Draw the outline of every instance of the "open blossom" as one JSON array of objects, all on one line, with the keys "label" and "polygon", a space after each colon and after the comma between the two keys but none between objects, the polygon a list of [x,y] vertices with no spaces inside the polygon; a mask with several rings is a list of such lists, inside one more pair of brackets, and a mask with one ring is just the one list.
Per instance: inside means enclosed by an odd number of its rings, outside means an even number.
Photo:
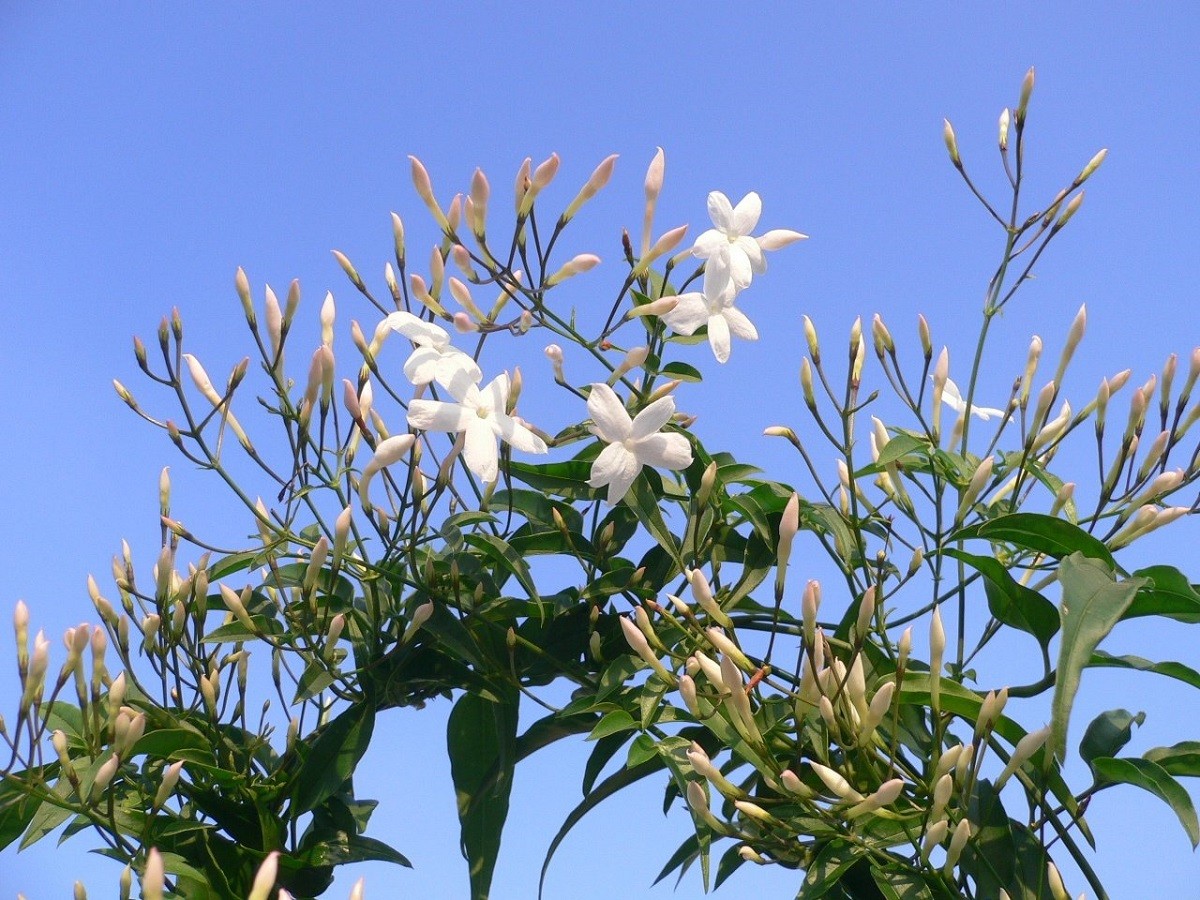
[{"label": "open blossom", "polygon": [[[942,401],[961,415],[967,408],[967,404],[956,384],[947,377],[942,396]],[[973,405],[970,411],[973,416],[985,421],[989,420],[993,417],[1003,417],[1006,410]]]},{"label": "open blossom", "polygon": [[463,378],[454,379],[445,385],[456,402],[415,399],[409,404],[408,421],[412,427],[424,430],[465,433],[463,457],[469,469],[485,482],[494,482],[498,476],[499,439],[520,450],[533,453],[547,453],[547,447],[543,440],[507,412],[510,383],[507,373],[502,373],[483,388]]},{"label": "open blossom", "polygon": [[623,498],[642,469],[646,465],[673,470],[685,469],[692,461],[691,447],[686,437],[676,433],[661,433],[660,429],[669,421],[675,411],[674,399],[668,395],[647,406],[632,420],[617,394],[606,383],[592,384],[587,403],[589,412],[595,424],[591,430],[593,434],[608,444],[593,463],[589,485],[596,488],[608,486],[607,501],[613,505]]},{"label": "open blossom", "polygon": [[678,334],[691,335],[705,325],[708,329],[708,339],[718,362],[725,363],[728,359],[731,347],[731,335],[747,340],[758,340],[758,331],[745,315],[733,305],[739,288],[726,272],[706,266],[702,292],[692,292],[680,295],[674,308],[662,315],[663,321]]},{"label": "open blossom", "polygon": [[757,193],[750,192],[734,207],[726,195],[714,190],[708,197],[708,211],[715,227],[697,237],[693,250],[694,256],[710,260],[706,268],[716,269],[729,274],[739,290],[749,286],[754,275],[766,272],[765,250],[774,250],[807,236],[784,228],[773,230],[757,238],[750,235],[761,214],[761,199]]},{"label": "open blossom", "polygon": [[384,324],[413,342],[416,347],[404,365],[404,374],[414,385],[422,385],[435,381],[447,387],[460,378],[477,385],[482,378],[482,372],[472,357],[451,345],[448,333],[439,326],[404,311],[399,311],[391,314],[384,320]]}]

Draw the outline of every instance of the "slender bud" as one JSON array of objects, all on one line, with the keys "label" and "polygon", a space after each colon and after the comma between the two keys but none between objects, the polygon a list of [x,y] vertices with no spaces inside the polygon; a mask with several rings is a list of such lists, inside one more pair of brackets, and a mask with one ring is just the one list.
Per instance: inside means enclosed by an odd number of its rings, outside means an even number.
[{"label": "slender bud", "polygon": [[1080,208],[1085,196],[1085,192],[1081,190],[1068,202],[1066,207],[1061,216],[1053,227],[1052,231],[1057,231],[1064,227]]},{"label": "slender bud", "polygon": [[410,155],[411,175],[416,191],[439,225],[445,231],[450,232],[450,225],[435,198],[430,178],[427,171],[421,162],[414,156]]},{"label": "slender bud", "polygon": [[935,846],[940,845],[945,838],[948,831],[948,820],[942,819],[932,823],[927,829],[921,845],[921,854],[923,858],[927,859]]},{"label": "slender bud", "polygon": [[620,616],[619,621],[626,640],[633,651],[662,678],[669,684],[675,684],[675,676],[664,667],[650,646],[646,637],[636,624],[625,616]]},{"label": "slender bud", "polygon": [[88,795],[88,800],[94,802],[101,796],[112,780],[116,773],[120,763],[120,759],[115,752],[97,771]]},{"label": "slender bud", "polygon": [[1108,153],[1108,149],[1100,149],[1085,166],[1073,182],[1073,186],[1078,186],[1083,184],[1099,167],[1104,161]]},{"label": "slender bud", "polygon": [[608,384],[613,384],[631,370],[643,366],[649,356],[649,349],[645,346],[639,346],[631,349],[609,377]]},{"label": "slender bud", "polygon": [[644,184],[645,198],[645,205],[641,251],[641,256],[645,257],[648,253],[653,220],[659,195],[663,186],[665,170],[665,155],[661,146],[657,151],[650,164],[647,171]]},{"label": "slender bud", "polygon": [[548,287],[559,283],[580,273],[588,271],[598,265],[601,260],[597,255],[585,253],[577,255],[568,261],[547,279],[546,286]]},{"label": "slender bud", "polygon": [[486,231],[486,218],[487,206],[490,195],[490,187],[486,177],[481,169],[476,168],[472,180],[470,192],[471,214],[468,218],[468,224],[475,235],[482,238]]},{"label": "slender bud", "polygon": [[712,592],[710,584],[704,573],[699,569],[693,569],[687,574],[692,590],[693,596],[699,604],[712,619],[716,623],[725,628],[732,628],[732,622],[717,602]]},{"label": "slender bud", "polygon": [[165,877],[163,860],[157,848],[152,847],[148,853],[141,884],[142,890],[142,900],[163,900],[164,881]]},{"label": "slender bud", "polygon": [[1026,117],[1028,104],[1035,84],[1035,70],[1032,66],[1024,77],[1020,93],[1019,102],[1015,114],[1015,120],[1018,128],[1023,127],[1024,121]]},{"label": "slender bud", "polygon": [[172,764],[165,769],[154,799],[152,809],[156,811],[162,808],[173,793],[178,782],[183,765],[182,759]]},{"label": "slender bud", "polygon": [[1031,391],[1034,376],[1038,366],[1043,347],[1042,339],[1035,334],[1031,339],[1025,369],[1022,377],[1019,404],[1022,409],[1026,408]]},{"label": "slender bud", "polygon": [[943,136],[951,161],[956,168],[962,170],[962,162],[959,153],[955,133],[951,124],[948,119],[944,119]]},{"label": "slender bud", "polygon": [[854,634],[855,640],[860,642],[864,640],[875,614],[877,586],[872,584],[865,591],[860,601],[856,621]]},{"label": "slender bud", "polygon": [[247,900],[268,900],[277,878],[279,851],[272,851],[265,858],[257,871]]},{"label": "slender bud", "polygon": [[894,341],[890,333],[879,314],[875,314],[872,321],[872,333],[875,351],[878,357],[882,359],[885,353],[889,353],[894,350]]},{"label": "slender bud", "polygon": [[989,455],[978,465],[962,495],[955,518],[955,522],[962,522],[992,477],[995,458]]},{"label": "slender bud", "polygon": [[932,359],[933,348],[930,329],[927,321],[923,315],[919,313],[918,318],[918,333],[923,355],[927,361]]},{"label": "slender bud", "polygon": [[946,638],[939,606],[935,606],[931,619],[930,630],[930,688],[931,706],[935,711],[939,709],[940,682],[943,658],[946,642]]},{"label": "slender bud", "polygon": [[910,625],[902,634],[897,644],[897,672],[904,672],[911,651],[912,639],[912,628]]},{"label": "slender bud", "polygon": [[808,580],[802,598],[802,610],[803,630],[805,645],[811,648],[816,644],[816,620],[821,598],[821,590],[819,580]]},{"label": "slender bud", "polygon": [[352,508],[348,505],[338,516],[335,522],[334,540],[332,554],[332,567],[335,569],[339,568],[348,542],[352,513]]},{"label": "slender bud", "polygon": [[645,273],[654,261],[675,249],[682,241],[688,228],[687,224],[670,230],[663,234],[645,253],[631,271],[631,277],[637,277]]},{"label": "slender bud", "polygon": [[1006,107],[1002,111],[999,118],[998,127],[998,143],[999,149],[1003,152],[1008,150],[1008,140],[1011,118],[1010,110]]},{"label": "slender bud", "polygon": [[947,850],[945,862],[943,866],[943,872],[947,877],[951,876],[953,871],[964,848],[971,835],[971,827],[968,819],[962,818],[956,826]]},{"label": "slender bud", "polygon": [[610,180],[618,157],[614,153],[601,162],[575,197],[564,212],[561,217],[564,222],[573,218],[584,204],[598,193]]},{"label": "slender bud", "polygon": [[[699,706],[696,685],[691,675],[685,674],[678,677],[678,690],[689,712],[698,719],[701,715],[701,711]],[[598,632],[593,632],[593,636],[599,640]],[[599,653],[594,653],[593,658],[599,658]]]},{"label": "slender bud", "polygon": [[780,520],[779,533],[779,539],[777,547],[777,566],[782,572],[788,564],[794,540],[799,528],[799,495],[793,492],[786,505]]},{"label": "slender bud", "polygon": [[1001,790],[1009,778],[1019,770],[1045,743],[1051,731],[1049,725],[1028,733],[1018,741],[1014,750],[1007,763],[995,782],[995,788],[997,792]]},{"label": "slender bud", "polygon": [[903,779],[895,778],[884,783],[874,792],[845,812],[845,819],[851,819],[875,811],[894,802],[900,796],[905,783]]},{"label": "slender bud", "polygon": [[857,803],[863,799],[862,795],[853,789],[842,775],[830,768],[815,762],[810,762],[809,766],[831,792],[840,799]]},{"label": "slender bud", "polygon": [[872,699],[867,712],[860,725],[858,742],[860,746],[865,746],[869,741],[875,730],[889,711],[895,690],[895,682],[889,681],[880,686]]}]

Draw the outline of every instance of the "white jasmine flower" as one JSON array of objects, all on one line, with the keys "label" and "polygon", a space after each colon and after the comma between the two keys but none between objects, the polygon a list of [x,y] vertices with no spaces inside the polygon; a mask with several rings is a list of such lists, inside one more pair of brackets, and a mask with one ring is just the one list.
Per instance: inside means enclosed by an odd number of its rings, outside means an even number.
[{"label": "white jasmine flower", "polygon": [[592,384],[587,405],[594,424],[590,432],[608,444],[592,464],[589,485],[596,488],[608,486],[607,501],[613,505],[623,498],[642,469],[646,465],[673,470],[685,469],[692,461],[691,447],[686,437],[677,433],[661,434],[660,430],[675,413],[674,399],[668,396],[655,401],[631,419],[620,399],[606,383]]},{"label": "white jasmine flower", "polygon": [[691,292],[678,296],[676,307],[662,315],[663,321],[677,333],[691,335],[705,325],[708,329],[708,340],[719,363],[726,363],[730,353],[731,335],[747,340],[758,340],[758,334],[753,324],[733,304],[738,291],[737,285],[726,272],[706,266],[702,292]]},{"label": "white jasmine flower", "polygon": [[403,367],[405,375],[414,385],[423,385],[435,381],[447,387],[455,380],[461,378],[472,384],[477,384],[482,378],[482,373],[474,359],[451,344],[449,334],[439,326],[404,311],[399,311],[389,315],[384,321],[385,325],[413,342],[416,346]]},{"label": "white jasmine flower", "polygon": [[[967,409],[967,405],[956,384],[947,377],[942,396],[942,401],[961,415]],[[971,414],[985,421],[990,420],[993,416],[1002,418],[1006,410],[994,408],[984,407],[975,405],[971,409]]]},{"label": "white jasmine flower", "polygon": [[454,379],[445,385],[457,402],[453,403],[416,398],[409,404],[408,421],[412,427],[425,430],[465,433],[463,457],[469,469],[485,482],[494,482],[498,476],[499,439],[518,449],[532,453],[547,453],[547,447],[543,440],[506,412],[510,387],[508,373],[502,373],[483,388],[463,378]]},{"label": "white jasmine flower", "polygon": [[727,272],[740,290],[749,285],[754,274],[766,272],[767,265],[763,251],[777,249],[807,236],[787,229],[775,229],[757,238],[750,236],[761,214],[761,199],[756,192],[749,193],[734,207],[723,192],[715,191],[708,195],[708,211],[715,227],[703,233],[697,238],[692,251],[695,256],[710,260],[707,267]]}]

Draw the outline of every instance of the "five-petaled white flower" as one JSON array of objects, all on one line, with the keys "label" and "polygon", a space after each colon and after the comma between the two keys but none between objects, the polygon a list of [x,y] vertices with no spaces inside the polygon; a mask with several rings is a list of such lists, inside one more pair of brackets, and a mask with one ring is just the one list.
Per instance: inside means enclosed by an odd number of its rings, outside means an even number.
[{"label": "five-petaled white flower", "polygon": [[[947,378],[945,384],[942,395],[942,401],[961,415],[967,408],[966,400],[962,397],[958,387],[953,380]],[[970,409],[971,415],[985,421],[989,420],[994,416],[1001,417],[1005,414],[1005,410],[974,405]]]},{"label": "five-petaled white flower", "polygon": [[804,239],[806,235],[787,229],[772,230],[757,238],[750,235],[760,218],[762,205],[759,195],[754,192],[749,193],[734,207],[726,195],[718,191],[709,193],[707,205],[714,227],[699,235],[693,247],[693,256],[709,260],[705,269],[716,269],[727,273],[740,291],[751,283],[753,275],[765,272],[767,267],[764,251],[777,249],[798,240]]},{"label": "five-petaled white flower", "polygon": [[417,399],[409,403],[408,423],[417,429],[451,432],[465,432],[463,456],[468,468],[485,482],[494,482],[498,476],[498,441],[502,440],[520,450],[533,453],[547,453],[547,447],[543,440],[506,412],[510,387],[508,374],[504,372],[482,388],[462,378],[452,379],[446,386],[457,403]]},{"label": "five-petaled white flower", "polygon": [[747,340],[758,340],[757,330],[744,314],[733,305],[738,289],[735,282],[723,271],[706,266],[702,292],[693,292],[679,295],[676,306],[662,316],[663,321],[678,334],[693,335],[701,326],[707,326],[709,342],[718,362],[725,363],[730,355],[731,335]]},{"label": "five-petaled white flower", "polygon": [[645,465],[674,470],[686,468],[692,461],[691,447],[686,437],[677,433],[661,433],[661,429],[675,413],[674,399],[668,396],[653,402],[632,419],[618,396],[606,383],[592,384],[587,406],[595,425],[590,430],[595,436],[608,443],[593,463],[588,484],[596,489],[608,485],[607,501],[611,504],[619,503]]},{"label": "five-petaled white flower", "polygon": [[482,380],[482,373],[473,357],[450,345],[449,334],[439,326],[403,310],[389,314],[383,323],[417,345],[403,367],[405,375],[414,385],[424,385],[435,381],[447,387],[460,378],[473,385]]}]

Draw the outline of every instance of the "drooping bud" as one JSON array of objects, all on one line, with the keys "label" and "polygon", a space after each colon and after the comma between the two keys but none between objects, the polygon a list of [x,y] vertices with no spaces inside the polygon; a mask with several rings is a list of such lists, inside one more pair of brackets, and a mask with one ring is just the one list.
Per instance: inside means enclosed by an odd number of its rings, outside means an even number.
[{"label": "drooping bud", "polygon": [[372,458],[364,468],[359,483],[359,497],[364,508],[370,509],[369,486],[373,478],[379,471],[400,461],[412,449],[416,436],[408,432],[392,436],[378,443]]}]

